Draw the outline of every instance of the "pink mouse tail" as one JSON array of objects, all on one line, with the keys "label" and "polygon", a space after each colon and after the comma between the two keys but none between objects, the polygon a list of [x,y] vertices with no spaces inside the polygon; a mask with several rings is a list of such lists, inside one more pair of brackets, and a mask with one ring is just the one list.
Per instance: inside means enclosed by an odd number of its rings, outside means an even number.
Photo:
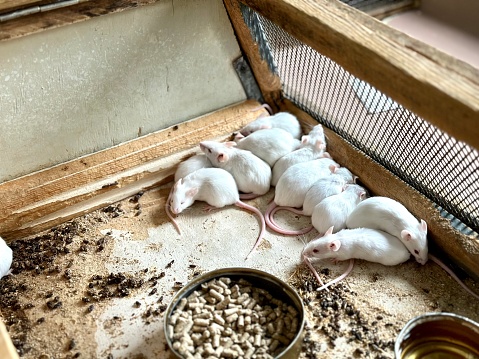
[{"label": "pink mouse tail", "polygon": [[270,115],[273,114],[273,110],[272,109],[269,105],[270,104],[265,103],[250,110],[250,112],[254,112],[259,110],[263,108],[264,108],[268,111]]},{"label": "pink mouse tail", "polygon": [[279,226],[274,220],[274,214],[279,210],[287,210],[291,212],[303,215],[302,211],[292,207],[278,206],[273,202],[268,207],[265,214],[265,219],[268,226],[274,231],[281,234],[288,235],[300,235],[305,234],[309,232],[313,229],[313,225],[308,227],[297,231],[284,229]]},{"label": "pink mouse tail", "polygon": [[261,196],[261,195],[256,194],[252,193],[242,193],[238,195],[241,200],[248,200],[257,198]]},{"label": "pink mouse tail", "polygon": [[317,287],[317,291],[322,291],[320,290],[326,289],[330,286],[334,284],[339,282],[348,276],[352,270],[354,265],[354,261],[353,257],[350,261],[349,265],[345,272],[338,277],[332,280],[326,284],[318,288]]},{"label": "pink mouse tail", "polygon": [[436,257],[430,254],[428,254],[429,259],[430,259],[440,266],[443,269],[459,284],[470,294],[474,297],[479,300],[479,295],[474,292],[461,281],[457,276],[449,267]]},{"label": "pink mouse tail", "polygon": [[170,211],[170,201],[173,190],[173,186],[170,190],[165,206],[165,212],[172,222],[174,226],[180,235],[182,234],[181,231],[181,230],[178,224],[173,216]]},{"label": "pink mouse tail", "polygon": [[[303,255],[303,260],[313,274],[316,279],[323,288],[324,284],[315,268],[314,267],[311,262],[307,257]],[[329,289],[325,288],[327,292]]]},{"label": "pink mouse tail", "polygon": [[245,260],[247,260],[251,254],[251,253],[257,249],[260,244],[264,234],[266,227],[265,220],[263,214],[256,207],[252,206],[240,201],[239,201],[235,203],[235,204],[240,207],[251,211],[256,214],[257,214],[260,219],[261,223],[261,226],[260,233],[255,243],[254,247],[253,247],[245,258]]}]

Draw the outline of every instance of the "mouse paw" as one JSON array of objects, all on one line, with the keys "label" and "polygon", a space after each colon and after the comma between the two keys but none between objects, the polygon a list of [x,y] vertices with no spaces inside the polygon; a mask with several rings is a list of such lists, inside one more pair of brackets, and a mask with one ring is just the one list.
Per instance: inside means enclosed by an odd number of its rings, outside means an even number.
[{"label": "mouse paw", "polygon": [[209,205],[207,205],[203,207],[203,211],[208,212],[210,212],[219,208]]}]

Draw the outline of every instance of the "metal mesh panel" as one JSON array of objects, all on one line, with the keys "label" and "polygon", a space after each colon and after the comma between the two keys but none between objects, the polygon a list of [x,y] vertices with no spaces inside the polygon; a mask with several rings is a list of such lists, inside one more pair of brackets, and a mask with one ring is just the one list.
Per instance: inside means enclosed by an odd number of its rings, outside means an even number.
[{"label": "metal mesh panel", "polygon": [[258,22],[255,26],[256,37],[260,36],[265,44],[263,51],[269,51],[270,55],[265,57],[282,81],[283,95],[327,127],[333,130],[353,145],[425,195],[443,209],[456,217],[477,232],[479,231],[479,155],[477,151],[465,144],[456,140],[393,101],[381,92],[356,78],[330,59],[320,54],[291,36],[273,23],[248,9],[243,9],[243,13],[248,13],[249,22]]}]

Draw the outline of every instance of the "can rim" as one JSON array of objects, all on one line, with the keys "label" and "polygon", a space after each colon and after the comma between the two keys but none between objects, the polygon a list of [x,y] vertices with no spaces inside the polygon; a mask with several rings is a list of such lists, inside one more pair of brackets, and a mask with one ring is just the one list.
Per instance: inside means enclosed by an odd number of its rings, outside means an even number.
[{"label": "can rim", "polygon": [[202,274],[196,277],[189,282],[175,294],[168,306],[164,316],[163,330],[168,347],[177,358],[182,358],[181,354],[175,350],[169,337],[167,328],[168,324],[168,319],[181,299],[192,292],[204,282],[220,277],[228,277],[228,275],[238,276],[242,275],[253,277],[257,277],[263,280],[267,280],[271,282],[279,288],[281,288],[283,293],[293,302],[300,315],[300,325],[295,336],[290,343],[275,359],[279,359],[290,350],[303,333],[305,324],[305,309],[302,299],[294,288],[279,278],[267,272],[257,269],[242,267],[231,267],[212,270]]},{"label": "can rim", "polygon": [[398,335],[395,342],[394,350],[395,358],[397,359],[401,358],[401,343],[408,338],[408,336],[411,330],[418,325],[427,322],[443,320],[453,320],[458,321],[465,325],[470,329],[474,331],[479,335],[479,323],[478,323],[471,319],[454,313],[444,312],[430,312],[415,317],[409,320],[402,329]]}]

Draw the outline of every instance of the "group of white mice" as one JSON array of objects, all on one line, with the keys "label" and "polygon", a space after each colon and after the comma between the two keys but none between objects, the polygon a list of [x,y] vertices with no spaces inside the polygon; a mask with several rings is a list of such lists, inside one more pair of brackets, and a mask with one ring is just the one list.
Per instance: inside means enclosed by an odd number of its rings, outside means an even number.
[{"label": "group of white mice", "polygon": [[[411,253],[420,264],[425,264],[429,258],[437,263],[471,294],[479,299],[478,295],[473,292],[440,260],[428,253],[427,234],[427,223],[423,220],[419,221],[400,203],[390,198],[378,196],[368,197],[366,189],[355,183],[357,177],[334,161],[326,150],[326,139],[321,124],[314,126],[307,135],[303,135],[299,121],[293,114],[281,112],[270,116],[259,117],[239,131],[232,142],[204,141],[200,143],[201,153],[193,156],[179,164],[174,177],[175,181],[165,205],[165,210],[180,234],[180,229],[172,213],[177,215],[197,201],[203,201],[213,208],[220,208],[233,204],[256,213],[261,220],[261,229],[258,239],[246,258],[259,246],[267,225],[273,231],[288,235],[297,235],[309,232],[314,227],[319,233],[318,237],[305,244],[300,259],[307,264],[321,285],[317,290],[322,290],[344,278],[350,273],[355,258],[387,265],[396,265],[407,261]],[[350,260],[350,266],[343,275],[324,285],[310,261],[330,259],[336,262]],[[280,209],[286,209],[307,216],[311,216],[312,226],[298,231],[282,229],[274,220],[273,214]],[[242,201],[266,194],[272,186],[276,187],[274,198],[264,214],[256,208]],[[0,236],[0,278],[10,273],[13,253]]]},{"label": "group of white mice", "polygon": [[[219,208],[233,204],[256,213],[261,220],[261,231],[256,243],[246,258],[259,246],[267,225],[273,231],[288,235],[297,235],[309,232],[314,227],[319,233],[318,237],[305,244],[300,257],[310,268],[321,285],[318,290],[325,289],[348,275],[352,268],[354,258],[389,265],[396,265],[407,261],[412,253],[417,262],[424,264],[430,259],[436,262],[459,282],[468,292],[477,297],[451,270],[438,259],[428,253],[427,234],[427,223],[423,220],[419,221],[400,203],[390,198],[378,196],[368,197],[367,190],[355,183],[357,177],[334,161],[326,150],[326,139],[321,124],[314,126],[307,135],[303,135],[299,121],[293,114],[280,112],[270,116],[261,116],[241,129],[231,142],[204,141],[199,144],[202,153],[193,156],[179,164],[174,177],[174,183],[164,209],[181,235],[181,231],[172,213],[177,215],[197,201],[204,201],[211,207]],[[310,261],[330,259],[336,262],[350,259],[350,265],[345,274],[324,285]],[[274,221],[273,214],[282,208],[310,217],[313,226],[297,231],[283,229]],[[272,186],[276,187],[274,198],[264,215],[256,208],[241,201],[266,194]]]}]

